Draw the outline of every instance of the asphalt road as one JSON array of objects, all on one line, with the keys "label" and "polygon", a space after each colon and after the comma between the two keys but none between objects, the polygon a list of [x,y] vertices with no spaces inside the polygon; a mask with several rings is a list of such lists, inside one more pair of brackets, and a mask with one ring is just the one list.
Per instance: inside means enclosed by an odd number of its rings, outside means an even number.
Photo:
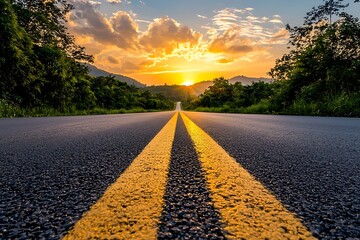
[{"label": "asphalt road", "polygon": [[323,239],[360,239],[360,119],[311,117],[223,114],[186,112],[186,115],[211,136],[234,158],[266,187],[290,210],[303,220],[304,224],[309,228],[315,237]]},{"label": "asphalt road", "polygon": [[[8,119],[0,119],[0,239],[58,239],[64,236],[90,207],[100,198],[108,186],[115,181],[170,119],[175,112],[99,116]],[[286,208],[298,216],[315,237],[322,239],[355,239],[360,237],[360,119],[224,114],[198,113],[184,112],[188,117],[207,133],[284,204]],[[186,132],[183,122],[179,118],[174,139],[165,194],[165,204],[160,220],[158,238],[206,238],[223,239],[225,234],[220,230],[219,215],[212,204],[201,167],[196,160],[196,153]]]},{"label": "asphalt road", "polygon": [[114,182],[124,170],[166,123],[174,113],[169,111],[164,113],[153,113],[99,116],[4,119],[0,119],[0,239],[59,239],[68,231],[89,207],[97,201],[109,185]]},{"label": "asphalt road", "polygon": [[198,160],[197,155],[191,140],[188,134],[181,118],[179,118],[174,139],[168,176],[168,181],[164,198],[165,204],[160,221],[161,222],[158,233],[158,239],[173,239],[177,238],[188,239],[225,239],[224,234],[221,229],[221,225],[219,219],[219,215],[214,208],[206,184],[205,178]]}]

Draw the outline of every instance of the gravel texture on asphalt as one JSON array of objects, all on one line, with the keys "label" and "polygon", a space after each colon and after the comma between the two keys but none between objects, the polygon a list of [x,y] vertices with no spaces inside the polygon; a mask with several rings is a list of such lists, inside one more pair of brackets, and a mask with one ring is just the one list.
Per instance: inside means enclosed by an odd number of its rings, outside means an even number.
[{"label": "gravel texture on asphalt", "polygon": [[201,169],[200,162],[198,161],[196,151],[193,146],[190,137],[187,132],[182,119],[179,117],[173,145],[172,154],[168,176],[168,181],[164,198],[165,206],[160,221],[161,221],[158,232],[158,239],[225,239],[219,219],[219,215],[214,208],[206,184],[203,171]]},{"label": "gravel texture on asphalt", "polygon": [[167,122],[173,114],[173,112],[159,113],[74,117],[11,119],[0,119],[0,239],[60,239],[76,222],[102,195],[108,186],[115,181],[122,172],[129,166],[132,161]]},{"label": "gravel texture on asphalt", "polygon": [[300,217],[316,238],[323,239],[359,239],[360,231],[360,119],[281,116],[197,113],[186,112],[186,115],[210,135],[232,156],[255,177],[261,182],[291,211]]}]

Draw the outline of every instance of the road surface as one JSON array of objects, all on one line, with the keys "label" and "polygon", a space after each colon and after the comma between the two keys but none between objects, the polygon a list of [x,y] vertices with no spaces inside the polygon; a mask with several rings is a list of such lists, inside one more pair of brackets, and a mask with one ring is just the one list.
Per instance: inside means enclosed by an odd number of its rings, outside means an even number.
[{"label": "road surface", "polygon": [[360,235],[360,119],[201,113],[177,111],[171,112],[97,116],[7,119],[0,119],[0,239],[86,239],[90,238],[151,239],[235,239],[284,238],[357,239]]}]

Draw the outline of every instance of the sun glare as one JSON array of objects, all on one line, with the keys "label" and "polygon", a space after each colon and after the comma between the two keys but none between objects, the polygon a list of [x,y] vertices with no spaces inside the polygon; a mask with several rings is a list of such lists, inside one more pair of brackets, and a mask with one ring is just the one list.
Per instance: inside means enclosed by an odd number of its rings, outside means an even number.
[{"label": "sun glare", "polygon": [[193,85],[193,81],[188,80],[186,81],[181,85],[187,86],[189,86]]}]

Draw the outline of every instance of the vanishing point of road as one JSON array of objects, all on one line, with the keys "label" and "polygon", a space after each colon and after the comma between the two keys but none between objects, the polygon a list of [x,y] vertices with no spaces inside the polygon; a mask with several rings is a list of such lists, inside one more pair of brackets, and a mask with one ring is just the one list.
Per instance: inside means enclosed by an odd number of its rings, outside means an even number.
[{"label": "vanishing point of road", "polygon": [[180,110],[178,105],[177,110],[170,112],[94,116],[0,119],[0,239],[360,239],[360,119],[350,118],[224,114],[185,112]]}]

